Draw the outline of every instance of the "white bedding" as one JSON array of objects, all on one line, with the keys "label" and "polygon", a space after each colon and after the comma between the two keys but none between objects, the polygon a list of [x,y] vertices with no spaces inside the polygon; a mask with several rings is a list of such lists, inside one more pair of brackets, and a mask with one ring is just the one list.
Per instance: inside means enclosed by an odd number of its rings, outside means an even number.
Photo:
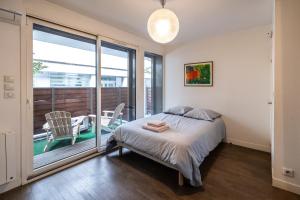
[{"label": "white bedding", "polygon": [[[125,143],[136,149],[170,164],[175,166],[190,182],[191,185],[196,186],[202,185],[201,177],[199,167],[205,157],[225,138],[225,125],[222,118],[218,118],[213,122],[189,118],[181,116],[161,113],[150,117],[136,120],[125,124],[117,128],[108,142],[116,141]],[[141,127],[151,120],[160,120],[166,122],[170,127],[170,129],[162,133],[158,133],[146,130]]]}]

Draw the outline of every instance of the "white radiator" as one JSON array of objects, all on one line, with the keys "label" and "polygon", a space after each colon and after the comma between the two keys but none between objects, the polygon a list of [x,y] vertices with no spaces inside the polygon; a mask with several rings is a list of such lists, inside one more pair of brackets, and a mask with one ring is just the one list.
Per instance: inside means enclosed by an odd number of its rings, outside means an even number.
[{"label": "white radiator", "polygon": [[14,180],[16,177],[16,156],[15,152],[16,142],[15,134],[11,132],[0,132],[0,185],[2,185],[9,182]]}]

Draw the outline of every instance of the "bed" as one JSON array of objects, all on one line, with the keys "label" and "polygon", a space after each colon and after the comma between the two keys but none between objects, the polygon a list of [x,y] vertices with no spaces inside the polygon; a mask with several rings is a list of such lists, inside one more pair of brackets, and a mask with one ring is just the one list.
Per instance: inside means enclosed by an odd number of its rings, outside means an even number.
[{"label": "bed", "polygon": [[[190,184],[195,187],[203,185],[202,184],[201,176],[199,167],[205,158],[225,137],[225,125],[221,117],[216,119],[213,121],[208,121],[189,118],[183,116],[161,113],[147,118],[143,118],[125,124],[117,128],[108,141],[109,144],[119,145],[120,155],[122,155],[122,148],[124,147],[178,171],[179,176],[179,185],[183,185],[183,177],[189,180]],[[160,120],[166,122],[170,127],[170,129],[161,133],[154,132],[143,129],[142,126],[151,120]]]}]

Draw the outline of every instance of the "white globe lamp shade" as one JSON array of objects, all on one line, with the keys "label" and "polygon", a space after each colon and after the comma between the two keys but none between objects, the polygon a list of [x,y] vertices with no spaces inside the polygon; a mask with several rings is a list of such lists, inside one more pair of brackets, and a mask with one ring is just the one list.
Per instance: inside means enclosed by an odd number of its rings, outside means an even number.
[{"label": "white globe lamp shade", "polygon": [[173,11],[163,8],[155,11],[151,14],[148,20],[147,26],[148,32],[151,38],[155,41],[159,43],[167,43],[172,41],[177,35],[179,31],[179,22],[177,17]]}]

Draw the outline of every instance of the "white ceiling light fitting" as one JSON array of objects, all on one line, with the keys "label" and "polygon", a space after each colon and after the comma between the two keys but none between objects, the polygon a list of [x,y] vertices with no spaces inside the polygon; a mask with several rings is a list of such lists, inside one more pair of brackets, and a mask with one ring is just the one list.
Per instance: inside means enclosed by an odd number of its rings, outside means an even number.
[{"label": "white ceiling light fitting", "polygon": [[166,1],[167,0],[161,0],[162,8],[155,11],[151,14],[148,20],[147,26],[150,37],[155,41],[159,43],[167,43],[172,41],[177,35],[179,31],[179,22],[177,17],[174,12],[168,9],[164,8]]}]

